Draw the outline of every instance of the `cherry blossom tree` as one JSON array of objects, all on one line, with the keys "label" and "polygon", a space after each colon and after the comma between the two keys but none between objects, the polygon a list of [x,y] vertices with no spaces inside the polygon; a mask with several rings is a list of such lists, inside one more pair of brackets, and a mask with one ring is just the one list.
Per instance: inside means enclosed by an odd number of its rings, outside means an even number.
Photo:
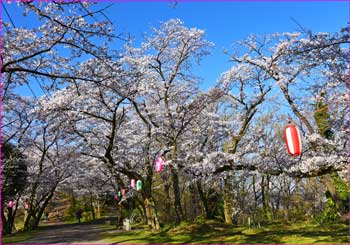
[{"label": "cherry blossom tree", "polygon": [[[107,58],[117,57],[117,53],[107,49],[107,43],[121,37],[114,34],[113,28],[107,17],[103,14],[104,9],[94,9],[94,4],[75,2],[52,2],[48,3],[40,2],[19,2],[14,3],[27,19],[35,18],[38,26],[31,26],[32,21],[27,21],[25,26],[17,27],[15,22],[11,18],[9,23],[3,22],[4,35],[2,39],[3,44],[1,57],[3,121],[2,127],[3,141],[15,144],[28,159],[28,166],[31,181],[28,185],[27,189],[30,202],[30,209],[25,224],[25,229],[36,227],[43,211],[50,200],[57,185],[66,178],[67,172],[70,168],[60,162],[64,160],[67,164],[75,158],[69,153],[73,149],[62,145],[64,141],[61,129],[54,129],[53,125],[59,125],[56,118],[49,122],[35,117],[40,115],[31,112],[37,103],[37,94],[33,91],[33,87],[40,87],[45,96],[49,97],[52,92],[61,87],[80,81],[99,82],[99,78],[95,77],[80,76],[78,73],[81,60],[93,57],[101,62]],[[17,90],[26,85],[33,94],[32,98],[22,96]],[[102,15],[106,21],[99,21]],[[100,37],[97,43],[95,37]]]},{"label": "cherry blossom tree", "polygon": [[[329,152],[329,147],[324,147],[327,143],[320,138],[316,123],[313,119],[306,115],[310,115],[314,109],[311,102],[316,103],[321,92],[326,92],[326,103],[334,105],[332,109],[335,110],[334,116],[339,115],[339,107],[343,113],[347,110],[346,89],[346,75],[348,59],[346,55],[347,51],[342,45],[349,43],[349,37],[348,30],[344,29],[341,33],[337,33],[331,36],[327,33],[308,34],[296,33],[287,33],[283,34],[278,43],[270,51],[270,55],[267,55],[263,50],[266,43],[262,43],[258,44],[257,40],[249,40],[243,44],[252,49],[254,55],[242,57],[233,56],[232,58],[240,63],[248,63],[260,68],[269,73],[276,82],[289,106],[296,116],[306,128],[310,134],[307,138],[312,147],[318,144],[315,141],[321,140],[323,147],[319,148],[312,154],[308,156],[305,153],[304,171],[311,175],[321,175],[324,182],[331,193],[334,200],[342,210],[343,209],[336,190],[333,185],[330,176],[324,174],[343,169],[347,161],[345,140],[346,134],[346,125],[338,125],[334,123],[331,127],[337,131],[337,138],[331,143],[335,148],[331,147],[335,151]],[[312,166],[319,169],[311,171]],[[315,87],[315,79],[317,79],[317,84]],[[338,121],[334,117],[333,122]],[[301,90],[306,92],[296,92]],[[324,166],[320,165],[322,161]]]},{"label": "cherry blossom tree", "polygon": [[60,107],[59,114],[64,115],[70,124],[71,131],[80,137],[81,154],[96,158],[104,162],[120,186],[124,186],[118,174],[143,180],[144,186],[143,192],[146,213],[152,229],[160,229],[155,213],[151,192],[154,160],[158,154],[164,154],[172,149],[170,159],[174,162],[169,166],[172,172],[175,198],[175,208],[179,222],[182,215],[180,196],[180,191],[178,186],[177,153],[177,142],[188,129],[198,114],[220,95],[214,90],[207,95],[199,93],[196,79],[190,73],[190,60],[197,59],[206,54],[210,44],[202,39],[204,33],[199,30],[186,28],[180,20],[171,20],[161,25],[159,30],[153,29],[154,34],[147,38],[141,49],[127,46],[125,55],[117,63],[106,66],[97,65],[98,60],[90,60],[83,64],[84,69],[79,72],[85,76],[95,76],[104,77],[103,82],[93,84],[84,82],[77,83],[55,94],[49,102],[44,102],[47,112]]},{"label": "cherry blossom tree", "polygon": [[[344,49],[341,45],[349,42],[347,32],[331,36],[327,34],[316,34],[309,37],[301,38],[299,33],[289,33],[266,36],[260,39],[254,35],[239,43],[238,50],[243,54],[237,53],[231,56],[236,65],[232,68],[234,76],[239,77],[237,84],[241,79],[242,74],[249,78],[251,73],[244,70],[246,66],[257,75],[252,81],[260,82],[260,86],[255,85],[254,89],[269,88],[278,93],[277,87],[283,97],[276,97],[275,101],[282,104],[286,102],[296,119],[291,119],[298,124],[304,133],[303,147],[304,147],[302,158],[292,158],[285,155],[279,159],[269,153],[262,155],[254,135],[261,135],[261,130],[247,135],[241,143],[242,149],[237,148],[235,154],[231,154],[220,152],[207,153],[207,157],[201,165],[206,166],[204,173],[220,173],[224,171],[239,170],[259,171],[274,175],[286,174],[290,176],[302,178],[321,176],[336,202],[338,200],[335,188],[327,174],[346,170],[347,157],[346,130],[346,122],[339,123],[340,118],[344,119],[344,114],[348,109],[346,105],[346,86],[344,77],[346,73]],[[325,98],[332,108],[330,113],[332,125],[330,126],[336,133],[332,139],[325,139],[317,133],[317,125],[312,116],[315,108],[314,103],[318,101],[320,91],[327,91],[327,97]],[[246,93],[242,90],[236,89],[236,93],[239,95],[237,101],[245,99],[251,94],[256,98],[253,93]],[[333,73],[337,73],[337,80],[328,76]],[[231,80],[226,78],[229,71],[222,76],[223,80]],[[242,103],[245,108],[249,108],[249,103]],[[263,148],[268,149],[265,141]],[[238,122],[246,122],[241,118]],[[242,141],[242,136],[236,138]],[[280,153],[285,150],[279,149]],[[213,162],[218,164],[212,166]],[[340,208],[341,203],[337,202]],[[268,165],[263,164],[265,161]]]},{"label": "cherry blossom tree", "polygon": [[34,111],[32,117],[37,118],[34,123],[24,136],[23,143],[21,143],[21,150],[28,160],[28,182],[26,186],[26,194],[23,198],[28,199],[29,208],[24,225],[25,230],[36,228],[45,209],[49,203],[53,196],[57,187],[61,182],[70,177],[72,172],[76,171],[76,155],[74,151],[74,147],[70,147],[69,143],[72,139],[68,137],[62,125],[55,125],[50,122],[39,119],[40,115]]},{"label": "cherry blossom tree", "polygon": [[[208,54],[211,45],[208,41],[204,40],[204,31],[193,28],[188,28],[183,25],[183,22],[177,19],[172,19],[162,24],[159,29],[152,29],[152,34],[146,37],[146,41],[140,45],[142,49],[127,47],[129,55],[125,57],[126,61],[130,63],[135,69],[139,69],[144,75],[140,81],[140,88],[144,88],[137,96],[129,97],[138,115],[148,129],[149,139],[158,141],[158,155],[164,155],[170,163],[169,167],[172,178],[172,182],[174,193],[174,204],[177,223],[182,220],[183,213],[181,203],[181,192],[179,187],[178,158],[178,146],[182,140],[181,138],[184,133],[189,130],[190,124],[196,117],[207,105],[205,102],[209,102],[210,96],[200,96],[198,88],[198,80],[191,71],[194,62],[199,62],[203,56]],[[211,99],[215,101],[215,96],[213,92]],[[153,133],[157,136],[151,139]]]},{"label": "cherry blossom tree", "polygon": [[[37,27],[32,25],[33,21],[27,21],[25,26],[17,27],[15,20],[10,19],[10,22],[2,22],[4,34],[2,38],[2,65],[1,69],[2,77],[2,99],[4,124],[2,126],[5,142],[17,138],[27,129],[30,124],[23,110],[25,105],[33,102],[19,95],[19,88],[28,87],[33,94],[34,100],[37,95],[33,90],[35,86],[39,88],[49,97],[51,91],[68,83],[73,83],[80,80],[88,80],[92,82],[98,82],[98,78],[83,77],[76,73],[82,59],[89,57],[94,57],[101,60],[118,55],[106,48],[107,42],[122,36],[113,35],[113,28],[109,21],[98,21],[97,16],[103,13],[104,9],[92,10],[93,4],[89,3],[71,2],[67,3],[57,2],[27,2],[14,3],[27,19],[36,18]],[[95,37],[99,37],[100,42],[96,42]]]},{"label": "cherry blossom tree", "polygon": [[[75,68],[79,66],[79,58],[86,56],[95,57],[101,59],[113,56],[102,42],[118,37],[112,33],[112,27],[108,21],[96,21],[95,15],[102,13],[104,9],[94,11],[87,9],[93,4],[85,2],[69,2],[65,3],[55,2],[46,3],[42,2],[18,2],[19,7],[27,18],[36,17],[41,25],[32,28],[17,28],[14,24],[3,22],[5,34],[3,38],[2,67],[1,71],[3,76],[3,101],[11,96],[11,92],[15,87],[35,81],[47,88],[51,88],[69,82],[73,82],[80,79],[85,80],[95,78],[80,77],[75,75]],[[101,43],[95,43],[94,37],[101,37]],[[64,49],[69,49],[69,55],[67,55]]]}]

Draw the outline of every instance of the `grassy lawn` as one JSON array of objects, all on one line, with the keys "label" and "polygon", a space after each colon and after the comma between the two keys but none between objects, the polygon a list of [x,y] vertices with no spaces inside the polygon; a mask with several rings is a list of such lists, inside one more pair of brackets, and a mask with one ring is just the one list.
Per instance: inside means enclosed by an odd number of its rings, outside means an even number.
[{"label": "grassy lawn", "polygon": [[111,244],[122,243],[148,243],[152,244],[161,243],[244,243],[248,244],[257,243],[268,243],[272,244],[283,243],[293,244],[297,243],[301,244],[330,243],[349,243],[348,226],[344,224],[338,224],[323,226],[308,224],[291,225],[285,226],[281,224],[270,225],[259,229],[249,229],[245,227],[241,227],[231,228],[221,224],[210,221],[196,224],[183,223],[181,226],[172,228],[165,228],[159,233],[153,233],[148,231],[138,230],[129,232],[111,231],[104,234],[105,239],[101,240],[100,243],[107,243]]},{"label": "grassy lawn", "polygon": [[37,229],[36,231],[24,232],[20,232],[14,233],[16,234],[2,236],[2,239],[1,244],[21,243],[22,242],[34,236],[38,231]]},{"label": "grassy lawn", "polygon": [[[201,221],[203,222],[191,223],[184,222],[179,226],[173,227],[167,226],[163,228],[161,232],[155,233],[148,231],[141,227],[132,231],[128,232],[116,230],[113,225],[100,224],[100,228],[105,228],[102,234],[104,239],[98,241],[99,244],[115,244],[119,243],[140,244],[179,243],[217,243],[221,244],[225,243],[252,244],[256,243],[279,244],[285,243],[290,244],[314,244],[318,243],[335,244],[349,244],[349,228],[347,224],[318,225],[302,223],[298,224],[286,225],[278,223],[267,225],[261,228],[249,229],[246,227],[230,227],[215,221]],[[2,243],[21,243],[31,237],[35,237],[36,233],[46,229],[51,229],[48,227],[42,227],[37,230],[30,232],[19,232],[11,236],[4,236]]]}]

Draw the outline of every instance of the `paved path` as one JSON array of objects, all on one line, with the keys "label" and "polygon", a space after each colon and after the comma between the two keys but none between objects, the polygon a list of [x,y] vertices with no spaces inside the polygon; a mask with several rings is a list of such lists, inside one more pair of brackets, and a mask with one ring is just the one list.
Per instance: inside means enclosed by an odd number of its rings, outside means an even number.
[{"label": "paved path", "polygon": [[80,224],[56,224],[43,227],[29,239],[20,243],[27,244],[38,244],[36,243],[44,244],[52,244],[56,243],[75,244],[87,244],[98,243],[103,238],[101,234],[102,232],[106,232],[117,229],[112,227],[110,228],[102,227],[103,221],[99,222]]}]

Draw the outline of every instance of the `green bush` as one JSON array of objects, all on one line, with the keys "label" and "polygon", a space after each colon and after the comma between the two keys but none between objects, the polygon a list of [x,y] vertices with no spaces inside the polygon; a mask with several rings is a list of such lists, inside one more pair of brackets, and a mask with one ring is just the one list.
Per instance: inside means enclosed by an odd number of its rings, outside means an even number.
[{"label": "green bush", "polygon": [[326,193],[327,199],[326,207],[324,211],[319,215],[315,216],[314,219],[316,222],[321,224],[326,223],[332,223],[338,220],[339,220],[340,217],[338,212],[337,211],[336,205],[329,195],[329,193]]},{"label": "green bush", "polygon": [[349,212],[349,190],[350,192],[349,184],[342,180],[337,173],[333,173],[332,176],[333,183],[335,187],[339,194],[341,200],[347,212],[348,210]]}]

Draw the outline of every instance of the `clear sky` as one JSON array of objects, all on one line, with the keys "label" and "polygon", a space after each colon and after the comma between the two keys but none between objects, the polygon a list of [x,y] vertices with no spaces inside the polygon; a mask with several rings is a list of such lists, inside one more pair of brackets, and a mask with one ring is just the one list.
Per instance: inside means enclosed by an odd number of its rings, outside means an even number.
[{"label": "clear sky", "polygon": [[118,29],[123,32],[129,32],[135,37],[137,41],[141,40],[141,33],[149,31],[149,26],[157,25],[158,21],[165,21],[171,18],[181,18],[187,27],[195,27],[206,30],[206,39],[215,44],[212,54],[204,59],[200,67],[196,71],[204,80],[203,88],[205,89],[214,84],[219,75],[230,67],[229,57],[223,54],[223,48],[229,49],[232,43],[245,38],[251,33],[258,34],[267,34],[277,32],[291,32],[300,30],[295,21],[306,28],[310,29],[314,32],[335,32],[346,26],[349,19],[349,2],[243,2],[235,2],[231,1],[219,2],[209,2],[179,1],[174,7],[168,2],[117,2],[106,12]]},{"label": "clear sky", "polygon": [[[232,43],[245,38],[251,33],[260,34],[267,34],[277,32],[291,32],[296,31],[300,28],[293,20],[314,32],[335,32],[346,26],[349,20],[349,2],[345,1],[330,2],[243,2],[226,1],[224,2],[215,2],[179,1],[176,5],[166,1],[148,2],[121,2],[115,1],[111,7],[105,11],[108,17],[115,25],[117,32],[126,32],[135,37],[135,44],[140,43],[142,39],[142,34],[149,31],[149,26],[157,26],[160,21],[165,21],[171,18],[179,18],[184,21],[185,25],[189,27],[197,27],[206,31],[206,39],[215,44],[211,55],[206,57],[200,67],[195,68],[195,73],[205,80],[201,88],[206,89],[214,84],[219,75],[230,67],[229,57],[223,54],[223,48],[230,49]],[[16,4],[10,4],[11,6],[5,3],[13,20],[18,27],[25,24],[21,15],[16,8]],[[99,4],[105,6],[112,2],[105,1]],[[8,19],[3,11],[2,15],[5,21]]]}]

